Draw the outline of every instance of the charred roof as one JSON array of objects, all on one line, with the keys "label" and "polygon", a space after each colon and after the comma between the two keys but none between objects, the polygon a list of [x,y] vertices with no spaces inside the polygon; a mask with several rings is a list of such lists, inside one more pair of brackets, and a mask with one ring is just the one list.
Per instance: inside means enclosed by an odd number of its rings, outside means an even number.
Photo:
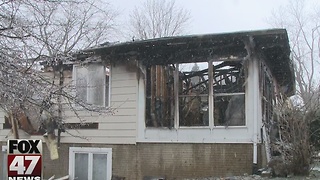
[{"label": "charred roof", "polygon": [[141,61],[144,65],[156,64],[161,65],[175,63],[200,62],[203,61],[229,59],[245,59],[248,55],[248,51],[245,44],[250,40],[253,47],[254,53],[257,53],[263,57],[270,68],[274,77],[280,85],[287,88],[286,92],[290,95],[294,94],[295,86],[295,81],[293,63],[290,57],[290,48],[287,33],[285,29],[268,29],[270,30],[249,31],[243,32],[216,34],[195,35],[185,36],[169,37],[152,39],[139,41],[135,41],[101,46],[84,50],[84,52],[101,56],[103,59],[111,61],[129,61],[134,60]]}]

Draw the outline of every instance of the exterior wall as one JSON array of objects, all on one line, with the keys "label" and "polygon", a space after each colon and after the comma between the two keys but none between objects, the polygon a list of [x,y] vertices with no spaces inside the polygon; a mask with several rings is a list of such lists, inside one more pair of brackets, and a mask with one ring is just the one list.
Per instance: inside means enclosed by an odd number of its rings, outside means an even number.
[{"label": "exterior wall", "polygon": [[59,150],[60,158],[53,161],[49,159],[49,153],[44,143],[43,146],[44,147],[43,164],[44,178],[48,178],[54,175],[57,177],[61,177],[68,174],[69,156],[69,147],[103,147],[112,148],[112,165],[113,163],[112,174],[121,177],[132,180],[140,180],[147,176],[158,176],[165,177],[168,179],[177,179],[203,177],[216,177],[223,176],[242,175],[245,173],[252,174],[252,144],[186,144],[168,143],[164,144],[148,143],[139,143],[135,145],[117,145],[95,144],[62,144]]},{"label": "exterior wall", "polygon": [[[121,144],[136,144],[136,134],[137,110],[136,106],[137,100],[137,79],[136,72],[128,71],[128,67],[125,65],[114,65],[111,67],[111,71],[110,98],[110,107],[114,110],[112,114],[102,114],[91,112],[80,112],[79,116],[88,122],[94,122],[99,123],[98,130],[94,129],[88,130],[70,130],[70,133],[79,136],[85,137],[85,139],[81,139],[77,138],[76,142],[83,143],[98,143]],[[65,111],[66,122],[73,123],[79,122],[79,120],[73,112],[69,110]],[[75,138],[70,136],[63,132],[62,135],[61,142],[71,143],[75,141]]]},{"label": "exterior wall", "polygon": [[[91,129],[71,130],[67,131],[75,136],[79,136],[84,138],[79,138],[73,137],[66,133],[61,133],[61,143],[71,143],[75,142],[82,143],[97,143],[120,144],[136,144],[137,114],[137,79],[136,72],[127,70],[129,69],[124,65],[114,65],[111,67],[110,102],[111,106],[114,110],[113,114],[100,114],[93,112],[78,111],[78,115],[86,122],[94,122],[99,123],[98,129]],[[4,113],[0,111],[0,141],[7,141],[7,139],[13,138],[11,131],[8,129],[3,129],[4,117]],[[80,122],[75,113],[69,109],[64,109],[63,116],[66,123],[78,123]],[[42,136],[31,136],[19,129],[19,134],[20,138],[42,139]],[[65,74],[65,83],[72,83],[72,73]]]}]

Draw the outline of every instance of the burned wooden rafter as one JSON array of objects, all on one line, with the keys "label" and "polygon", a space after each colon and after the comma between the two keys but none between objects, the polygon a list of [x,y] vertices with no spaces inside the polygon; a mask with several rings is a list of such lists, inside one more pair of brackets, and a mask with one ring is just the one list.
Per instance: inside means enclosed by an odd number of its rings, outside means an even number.
[{"label": "burned wooden rafter", "polygon": [[[214,72],[213,77],[214,81],[213,86],[215,87],[214,90],[216,92],[220,92],[221,90],[222,89],[227,92],[231,89],[235,88],[240,89],[242,89],[243,85],[241,82],[235,82],[231,82],[233,81],[228,78],[232,78],[235,77],[236,81],[240,78],[242,65],[238,62],[223,62],[217,65],[212,65],[213,67]],[[185,81],[187,85],[187,86],[186,90],[185,88],[182,93],[184,94],[188,92],[192,89],[196,88],[202,85],[207,83],[209,79],[205,79],[204,76],[208,76],[208,68],[205,69],[200,71],[190,72],[185,72],[181,73],[181,75],[180,80]],[[200,83],[190,85],[189,79],[193,78],[194,77],[199,77],[203,80],[199,82]],[[202,90],[205,91],[209,87],[207,86]],[[222,69],[227,66],[231,66],[227,69]],[[224,82],[224,85],[221,84],[221,82]],[[202,92],[198,92],[199,94],[204,93]],[[218,87],[215,86],[220,86]],[[233,92],[232,90],[230,91]],[[238,91],[240,90],[235,90]]]},{"label": "burned wooden rafter", "polygon": [[[216,71],[222,71],[224,70],[219,70],[219,69],[224,67],[227,66],[232,66],[239,67],[242,65],[239,62],[225,61],[217,65],[211,65],[213,66],[213,70]],[[208,68],[207,68],[205,69],[204,69],[200,71],[193,72],[189,72],[189,74],[182,77],[182,79],[192,78],[190,77],[192,77],[201,75],[205,73],[208,73]],[[226,71],[228,71],[227,69]]]}]

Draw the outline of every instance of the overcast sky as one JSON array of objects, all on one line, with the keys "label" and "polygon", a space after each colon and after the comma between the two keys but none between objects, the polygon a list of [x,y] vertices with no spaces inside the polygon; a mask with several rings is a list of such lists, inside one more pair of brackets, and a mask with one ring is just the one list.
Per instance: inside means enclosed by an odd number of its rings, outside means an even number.
[{"label": "overcast sky", "polygon": [[[273,10],[285,5],[291,0],[176,0],[177,5],[185,8],[191,11],[192,19],[187,31],[187,34],[198,34],[213,33],[230,32],[247,30],[251,30],[266,29],[271,27],[266,20],[271,14]],[[110,0],[109,2],[122,14],[121,19],[127,19],[127,15],[133,10],[133,8],[144,0]]]}]

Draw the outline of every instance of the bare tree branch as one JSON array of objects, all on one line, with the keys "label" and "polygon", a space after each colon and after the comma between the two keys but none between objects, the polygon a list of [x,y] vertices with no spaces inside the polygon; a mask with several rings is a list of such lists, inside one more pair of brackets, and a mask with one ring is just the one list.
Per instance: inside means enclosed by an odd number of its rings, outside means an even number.
[{"label": "bare tree branch", "polygon": [[[82,122],[77,109],[72,107],[76,104],[83,108],[80,110],[108,113],[112,113],[112,109],[99,107],[80,101],[78,97],[73,93],[74,89],[72,85],[64,83],[63,71],[66,66],[64,63],[73,59],[71,54],[77,50],[97,45],[107,40],[115,31],[116,24],[115,20],[117,13],[110,8],[105,2],[91,0],[69,1],[40,1],[27,0],[23,1],[0,1],[0,8],[0,107],[10,113],[12,109],[19,108],[28,114],[32,114],[34,117],[33,121],[40,126],[43,122],[43,112],[58,124],[58,126],[62,126],[63,122],[61,110],[63,106],[68,106]],[[48,79],[38,67],[40,61],[49,66],[53,67],[52,77]]]},{"label": "bare tree branch", "polygon": [[152,38],[172,36],[181,34],[185,29],[185,27],[190,20],[190,13],[189,11],[177,6],[174,1],[160,0],[146,0],[145,3],[140,6],[135,8],[130,17],[131,29],[131,34],[138,39],[147,39]]}]

